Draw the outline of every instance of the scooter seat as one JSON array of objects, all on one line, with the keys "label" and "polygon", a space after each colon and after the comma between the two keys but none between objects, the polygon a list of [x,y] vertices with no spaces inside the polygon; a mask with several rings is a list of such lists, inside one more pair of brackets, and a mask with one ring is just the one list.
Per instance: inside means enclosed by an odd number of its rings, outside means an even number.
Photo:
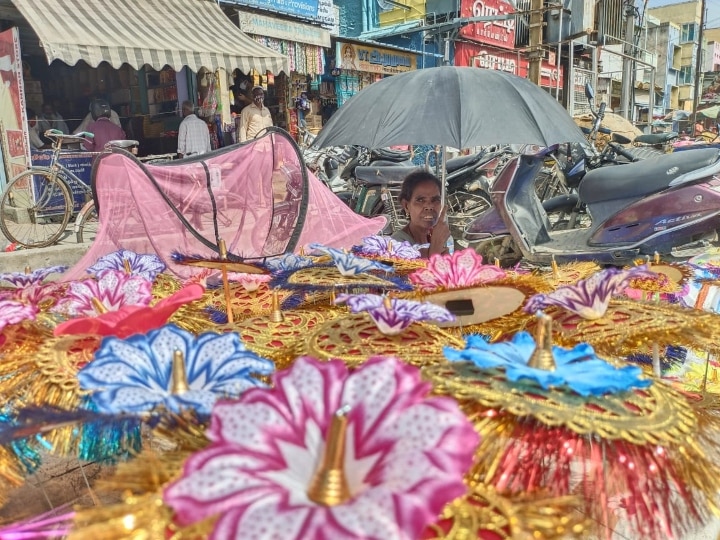
[{"label": "scooter seat", "polygon": [[474,154],[472,155],[464,156],[450,159],[446,163],[446,172],[451,173],[462,168],[471,166],[475,163],[480,162],[484,154]]},{"label": "scooter seat", "polygon": [[355,177],[359,185],[400,185],[408,175],[414,172],[424,170],[424,167],[387,166],[381,167],[365,166],[355,168]]},{"label": "scooter seat", "polygon": [[664,144],[677,138],[679,133],[675,132],[667,132],[665,133],[649,134],[645,134],[637,136],[634,140],[634,142],[644,144],[654,145],[659,144]]},{"label": "scooter seat", "polygon": [[404,150],[394,150],[385,148],[372,149],[372,157],[373,161],[378,160],[383,160],[395,162],[399,162],[404,161],[410,159],[411,155],[410,151]]},{"label": "scooter seat", "polygon": [[719,152],[715,149],[701,149],[686,152],[666,154],[654,158],[626,164],[598,168],[587,172],[580,184],[578,190],[581,200],[587,204],[623,199],[637,198],[659,192],[667,188],[671,181],[684,174],[710,165],[718,160]]}]

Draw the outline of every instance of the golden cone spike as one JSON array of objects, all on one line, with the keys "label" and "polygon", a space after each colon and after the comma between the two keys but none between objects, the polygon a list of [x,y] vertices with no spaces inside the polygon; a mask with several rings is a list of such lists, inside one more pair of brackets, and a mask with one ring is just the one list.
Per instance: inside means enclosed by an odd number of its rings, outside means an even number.
[{"label": "golden cone spike", "polygon": [[103,304],[101,300],[96,297],[92,297],[91,300],[92,305],[95,310],[98,314],[103,314],[108,312],[108,311],[107,307]]},{"label": "golden cone spike", "polygon": [[389,310],[392,309],[392,304],[391,299],[387,296],[385,296],[383,300],[384,307]]},{"label": "golden cone spike", "polygon": [[654,253],[654,264],[658,265],[661,261],[660,259],[660,255],[656,250]]},{"label": "golden cone spike", "polygon": [[648,267],[648,269],[650,269],[652,265],[650,256],[648,255],[646,255],[646,263]]},{"label": "golden cone spike", "polygon": [[389,240],[387,250],[388,250],[388,254],[392,254],[392,240]]},{"label": "golden cone spike", "polygon": [[223,239],[219,239],[218,244],[219,251],[219,255],[222,260],[227,260],[227,249],[225,241]]},{"label": "golden cone spike", "polygon": [[544,314],[540,314],[535,337],[536,347],[528,363],[528,366],[537,369],[541,369],[549,371],[554,371],[556,367],[552,351],[552,318]]},{"label": "golden cone spike", "polygon": [[336,301],[336,296],[335,287],[333,286],[330,291],[330,303],[331,305],[335,305]]},{"label": "golden cone spike", "polygon": [[501,266],[499,258],[495,257],[494,260],[494,265],[499,268]]},{"label": "golden cone spike", "polygon": [[28,264],[28,266],[26,266],[24,270],[25,274],[31,274],[31,268]]},{"label": "golden cone spike", "polygon": [[551,266],[553,274],[554,279],[558,280],[560,276],[559,275],[559,268],[554,255],[552,255],[551,262]]},{"label": "golden cone spike", "polygon": [[349,500],[351,496],[344,470],[345,442],[346,437],[348,406],[344,406],[334,414],[329,428],[323,456],[320,465],[314,475],[307,492],[308,498],[316,503],[327,506],[332,506],[344,503]]},{"label": "golden cone spike", "polygon": [[176,395],[181,394],[189,390],[189,387],[187,379],[186,368],[183,354],[180,350],[176,350],[173,355],[171,377],[171,384],[170,393]]},{"label": "golden cone spike", "polygon": [[129,274],[133,273],[132,272],[129,260],[125,259],[123,259],[123,265],[125,273],[129,275]]},{"label": "golden cone spike", "polygon": [[300,255],[298,256],[304,257],[305,255],[305,253],[304,246],[300,246],[298,254]]},{"label": "golden cone spike", "polygon": [[284,321],[284,317],[280,308],[279,293],[275,290],[273,290],[272,295],[272,311],[270,317],[271,321],[278,323]]}]

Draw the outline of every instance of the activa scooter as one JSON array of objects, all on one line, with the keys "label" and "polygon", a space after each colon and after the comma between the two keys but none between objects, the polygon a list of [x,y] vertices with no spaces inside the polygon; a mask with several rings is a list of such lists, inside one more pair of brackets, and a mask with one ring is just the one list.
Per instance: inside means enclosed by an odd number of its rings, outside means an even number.
[{"label": "activa scooter", "polygon": [[558,262],[592,260],[606,264],[623,264],[642,256],[656,253],[683,257],[683,252],[700,247],[717,238],[716,230],[720,228],[720,153],[715,149],[662,155],[655,158],[615,167],[604,167],[589,171],[580,182],[578,194],[592,220],[592,225],[585,229],[552,231],[547,215],[533,187],[546,155],[553,150],[534,147],[533,151],[512,158],[498,174],[491,191],[493,206],[477,218],[468,228],[479,242],[474,248],[491,261],[497,258],[505,265],[523,258],[532,263],[548,264],[554,259]]}]

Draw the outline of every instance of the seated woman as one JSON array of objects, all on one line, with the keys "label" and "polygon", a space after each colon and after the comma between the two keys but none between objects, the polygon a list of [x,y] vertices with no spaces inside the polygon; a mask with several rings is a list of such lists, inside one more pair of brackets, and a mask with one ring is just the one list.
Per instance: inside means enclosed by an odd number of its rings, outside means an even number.
[{"label": "seated woman", "polygon": [[450,237],[450,230],[445,216],[446,209],[441,207],[441,184],[438,178],[429,172],[421,171],[409,174],[403,182],[400,195],[400,202],[409,219],[409,223],[402,229],[392,234],[392,238],[399,241],[407,241],[414,245],[425,246],[420,249],[422,256],[426,258],[434,254],[447,253],[447,244]]}]

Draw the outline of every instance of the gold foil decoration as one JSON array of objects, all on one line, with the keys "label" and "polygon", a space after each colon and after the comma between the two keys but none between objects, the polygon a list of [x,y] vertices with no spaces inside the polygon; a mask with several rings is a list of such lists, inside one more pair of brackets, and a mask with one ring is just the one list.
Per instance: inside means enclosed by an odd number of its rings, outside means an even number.
[{"label": "gold foil decoration", "polygon": [[420,366],[439,362],[446,363],[442,350],[445,345],[462,347],[464,342],[460,339],[434,326],[424,323],[414,323],[401,333],[394,336],[388,336],[381,333],[366,313],[349,313],[322,324],[306,338],[302,353],[323,360],[339,358],[351,366],[359,365],[370,357],[378,355],[396,356],[411,364]]},{"label": "gold foil decoration", "polygon": [[351,497],[344,468],[345,454],[345,443],[347,427],[347,415],[349,408],[343,407],[333,415],[328,432],[322,459],[318,468],[314,475],[307,492],[308,498],[314,502],[327,506],[335,506],[348,501]]},{"label": "gold foil decoration", "polygon": [[550,371],[555,371],[556,367],[552,349],[552,318],[543,314],[538,317],[538,323],[536,329],[536,337],[535,335],[536,347],[528,362],[528,367]]},{"label": "gold foil decoration", "polygon": [[[272,290],[272,310],[270,316],[270,320],[275,323],[279,323],[285,321],[280,306],[279,294],[276,290]],[[228,322],[231,323],[230,319]]]}]

